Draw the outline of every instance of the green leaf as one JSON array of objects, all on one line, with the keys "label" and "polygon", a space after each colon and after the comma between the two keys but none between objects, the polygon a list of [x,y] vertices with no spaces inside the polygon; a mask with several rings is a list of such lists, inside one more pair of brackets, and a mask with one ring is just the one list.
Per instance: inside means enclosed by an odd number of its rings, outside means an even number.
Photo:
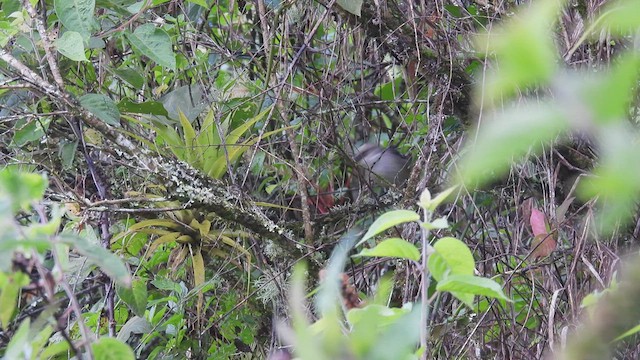
[{"label": "green leaf", "polygon": [[21,209],[27,209],[30,203],[42,200],[46,189],[49,185],[46,177],[42,175],[33,173],[25,173],[16,171],[11,168],[0,169],[0,194],[5,193],[11,199],[13,211]]},{"label": "green leaf", "polygon": [[407,241],[400,238],[391,238],[383,241],[371,249],[364,249],[358,254],[353,256],[360,257],[390,257],[403,258],[418,261],[420,258],[420,253],[414,245]]},{"label": "green leaf", "polygon": [[124,112],[155,115],[164,116],[168,116],[168,114],[162,103],[154,101],[147,101],[138,103],[134,102],[129,99],[125,98],[120,101],[117,105],[119,111]]},{"label": "green leaf", "polygon": [[437,281],[441,281],[446,276],[447,272],[451,275],[472,275],[475,267],[475,263],[469,247],[461,241],[452,237],[445,237],[438,240],[433,246],[435,252],[429,255],[428,267]]},{"label": "green leaf", "polygon": [[640,332],[640,325],[638,325],[630,329],[614,339],[613,342],[616,342],[621,340],[625,338]]},{"label": "green leaf", "polygon": [[170,37],[164,30],[155,27],[155,25],[149,23],[140,26],[132,33],[127,34],[127,37],[135,51],[150,58],[160,65],[176,71],[176,62],[175,55],[172,49],[172,43]]},{"label": "green leaf", "polygon": [[76,61],[87,61],[83,39],[82,35],[75,31],[66,31],[61,37],[56,40],[56,45],[57,49],[61,54],[70,59]]},{"label": "green leaf", "polygon": [[[254,138],[253,140],[249,140],[238,146],[229,146],[236,144],[241,136],[246,132],[257,122],[261,120],[272,110],[270,106],[255,116],[233,130],[226,136],[225,141],[229,162],[233,163],[254,143],[260,138]],[[221,178],[227,169],[227,157],[223,149],[219,149],[217,153],[217,159],[209,164],[204,170],[213,178]],[[271,132],[263,134],[263,139],[272,134],[274,132]]]},{"label": "green leaf", "polygon": [[513,94],[517,89],[543,83],[551,79],[558,68],[557,51],[552,34],[554,27],[554,20],[562,5],[562,1],[552,0],[541,0],[534,3],[519,15],[513,17],[501,27],[479,37],[477,47],[479,51],[494,55],[498,63],[497,67],[499,70],[487,76],[486,84],[483,90],[483,100],[488,105],[498,102],[506,96]]},{"label": "green leaf", "polygon": [[125,323],[120,330],[116,338],[121,341],[126,343],[132,334],[146,334],[152,331],[154,329],[149,322],[145,318],[134,316]]},{"label": "green leaf", "polygon": [[600,35],[603,31],[616,35],[627,35],[636,31],[640,26],[640,3],[636,0],[622,0],[609,2],[598,18],[594,22],[594,33]]},{"label": "green leaf", "polygon": [[135,315],[143,317],[146,309],[147,301],[147,285],[146,280],[137,279],[132,282],[131,288],[119,286],[117,289],[118,294],[121,300],[123,300]]},{"label": "green leaf", "polygon": [[[141,75],[140,71],[130,68],[122,68],[114,70],[115,75],[121,79],[125,81],[135,88],[135,89],[140,90],[143,88],[145,81],[144,77]],[[126,99],[122,99],[124,100],[131,101]]]},{"label": "green leaf", "polygon": [[208,6],[207,2],[204,0],[186,0],[191,3],[196,4],[206,9]]},{"label": "green leaf", "polygon": [[437,219],[436,219],[429,222],[425,222],[421,224],[421,226],[428,230],[440,229],[444,229],[449,227],[446,217],[442,217]]},{"label": "green leaf", "polygon": [[362,0],[337,0],[336,3],[342,8],[346,11],[352,14],[357,16],[361,16],[361,10],[363,2]]},{"label": "green leaf", "polygon": [[18,329],[13,334],[6,348],[3,359],[21,359],[26,358],[24,350],[29,348],[29,337],[30,319],[26,318],[20,325]]},{"label": "green leaf", "polygon": [[95,4],[95,0],[54,0],[54,9],[59,19],[66,29],[74,31],[80,34],[84,40],[88,40],[91,34],[98,27],[94,18]]},{"label": "green leaf", "polygon": [[407,210],[394,210],[386,213],[382,215],[377,219],[374,222],[369,228],[367,232],[362,239],[356,246],[361,244],[372,237],[390,228],[403,223],[409,222],[416,221],[420,220],[420,216],[413,211]]},{"label": "green leaf", "polygon": [[0,328],[7,329],[17,304],[18,298],[21,288],[29,284],[29,277],[25,274],[21,272],[17,272],[12,274],[7,274],[0,272]]},{"label": "green leaf", "polygon": [[436,289],[439,291],[446,291],[454,293],[464,293],[485,296],[511,302],[511,300],[503,293],[501,285],[491,279],[469,275],[451,275],[438,282]]},{"label": "green leaf", "polygon": [[597,214],[597,222],[600,229],[605,233],[609,233],[618,227],[621,220],[624,224],[632,219],[640,185],[640,169],[636,166],[629,166],[636,163],[640,153],[640,146],[637,141],[637,132],[626,122],[622,123],[613,124],[606,128],[606,132],[600,134],[600,164],[594,171],[594,176],[588,178],[580,184],[579,191],[581,198],[590,198],[596,195],[600,197],[598,204],[600,208]]},{"label": "green leaf", "polygon": [[204,283],[205,279],[205,272],[204,261],[200,247],[192,249],[192,267],[194,279],[194,284],[195,288],[198,288],[198,299],[196,305],[197,315],[201,316],[202,307],[203,303],[203,296],[202,287]]},{"label": "green leaf", "polygon": [[71,246],[74,246],[79,253],[87,257],[87,260],[91,263],[96,265],[117,283],[118,285],[127,287],[131,285],[131,277],[127,269],[119,257],[118,257],[109,251],[81,237],[65,234],[63,234],[59,237],[61,241]]},{"label": "green leaf", "polygon": [[95,360],[135,360],[135,356],[133,350],[129,346],[114,338],[103,337],[91,344]]},{"label": "green leaf", "polygon": [[636,92],[635,87],[638,81],[640,74],[640,58],[634,50],[618,57],[615,64],[610,71],[600,74],[580,74],[575,77],[574,86],[569,91],[574,90],[580,94],[584,105],[590,109],[590,114],[593,121],[599,124],[605,124],[625,120],[628,115],[629,107]]},{"label": "green leaf", "polygon": [[202,162],[204,159],[200,156],[199,156],[202,152],[200,148],[196,146],[196,135],[195,130],[192,125],[190,121],[186,117],[183,112],[179,110],[178,114],[183,133],[185,152],[186,161],[193,166],[197,168],[202,168]]},{"label": "green leaf", "polygon": [[476,142],[468,145],[460,165],[460,179],[470,188],[481,185],[491,179],[502,175],[509,169],[512,162],[521,158],[529,152],[535,153],[541,148],[542,144],[555,140],[558,135],[569,128],[569,123],[561,109],[552,104],[541,105],[535,104],[526,104],[526,105],[508,108],[487,119],[479,131]]},{"label": "green leaf", "polygon": [[82,106],[101,120],[110,125],[115,126],[119,126],[120,113],[115,103],[106,95],[89,93],[83,96],[79,99]]},{"label": "green leaf", "polygon": [[454,190],[456,190],[457,186],[453,186],[449,188],[440,193],[435,197],[431,200],[430,200],[426,206],[421,204],[421,206],[425,207],[429,210],[433,212],[445,199],[449,197]]},{"label": "green leaf", "polygon": [[14,131],[13,142],[16,146],[20,147],[25,145],[30,142],[39,141],[45,134],[45,129],[43,129],[44,124],[40,121],[31,120],[24,123],[20,121],[15,124]]},{"label": "green leaf", "polygon": [[49,359],[53,358],[54,359],[63,358],[70,351],[69,347],[69,343],[65,341],[51,343],[44,349],[40,355],[40,359]]},{"label": "green leaf", "polygon": [[63,140],[59,146],[58,156],[61,160],[64,169],[66,170],[70,169],[73,165],[73,161],[74,161],[78,143],[78,141],[65,141]]}]

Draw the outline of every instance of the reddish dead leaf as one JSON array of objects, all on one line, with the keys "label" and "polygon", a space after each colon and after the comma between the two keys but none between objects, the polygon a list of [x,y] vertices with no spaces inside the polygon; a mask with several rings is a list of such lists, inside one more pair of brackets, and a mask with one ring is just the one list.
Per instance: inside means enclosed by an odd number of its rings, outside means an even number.
[{"label": "reddish dead leaf", "polygon": [[534,238],[531,244],[531,252],[530,257],[533,259],[543,258],[548,256],[556,249],[557,243],[551,234],[547,231],[547,223],[545,215],[541,211],[534,207],[531,208],[530,223]]},{"label": "reddish dead leaf", "polygon": [[539,210],[534,207],[531,208],[530,222],[531,228],[534,236],[542,235],[546,235],[547,233],[546,218],[544,214]]},{"label": "reddish dead leaf", "polygon": [[321,189],[316,183],[311,185],[316,189],[317,195],[310,195],[307,199],[307,203],[312,206],[316,208],[317,213],[323,215],[328,213],[331,208],[335,206],[335,201],[333,193],[333,185],[331,184],[327,187]]},{"label": "reddish dead leaf", "polygon": [[[340,292],[346,309],[350,310],[354,308],[360,308],[364,306],[364,302],[360,298],[358,292],[353,285],[350,284],[348,275],[344,273],[341,273],[340,278]],[[325,280],[327,273],[326,269],[322,269],[319,273],[319,278],[322,283]]]}]

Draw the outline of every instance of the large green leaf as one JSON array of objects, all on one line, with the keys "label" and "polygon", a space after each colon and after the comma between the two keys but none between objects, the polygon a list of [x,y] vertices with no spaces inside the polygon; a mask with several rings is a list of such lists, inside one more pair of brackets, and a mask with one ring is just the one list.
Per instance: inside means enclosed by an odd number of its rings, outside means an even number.
[{"label": "large green leaf", "polygon": [[7,195],[11,201],[13,210],[26,209],[31,202],[42,200],[45,191],[48,186],[48,182],[46,177],[40,174],[19,172],[10,168],[0,169],[0,195]]},{"label": "large green leaf", "polygon": [[419,221],[420,217],[416,212],[408,210],[394,210],[385,213],[375,220],[373,224],[369,228],[367,232],[361,240],[356,246],[357,246],[376,235],[390,228],[403,223],[415,221]]},{"label": "large green leaf", "polygon": [[627,35],[635,32],[640,26],[640,2],[636,0],[622,0],[618,1],[610,1],[605,8],[605,9],[600,12],[600,16],[595,20],[593,28],[594,32],[597,36],[605,32],[621,35]]},{"label": "large green leaf", "polygon": [[456,275],[472,275],[475,267],[475,263],[471,252],[468,246],[458,239],[451,237],[445,237],[438,240],[433,246],[435,251],[429,256],[428,267],[436,281],[441,281],[447,274]]},{"label": "large green leaf", "polygon": [[175,70],[176,68],[176,60],[175,55],[172,49],[172,44],[171,39],[165,31],[159,28],[156,28],[154,24],[144,24],[135,29],[133,33],[128,33],[127,37],[135,51],[150,58],[160,65]]},{"label": "large green leaf", "polygon": [[336,3],[346,11],[357,16],[361,16],[361,10],[363,2],[362,0],[337,0]]},{"label": "large green leaf", "polygon": [[146,309],[147,301],[147,284],[146,280],[141,279],[137,279],[132,282],[132,287],[124,287],[120,286],[117,288],[117,292],[120,298],[124,301],[134,314],[138,316],[143,317]]},{"label": "large green leaf", "polygon": [[438,283],[436,289],[439,291],[448,291],[454,293],[464,293],[485,296],[507,301],[512,301],[503,293],[501,285],[491,279],[469,275],[453,275],[447,277]]},{"label": "large green leaf", "polygon": [[369,249],[364,249],[358,254],[353,256],[372,257],[388,257],[403,258],[418,261],[420,258],[420,253],[416,247],[416,246],[407,241],[400,238],[391,238],[381,242],[373,248]]},{"label": "large green leaf", "polygon": [[129,346],[114,338],[106,337],[102,337],[91,344],[95,360],[134,360],[135,356],[133,350]]},{"label": "large green leaf", "polygon": [[554,27],[553,21],[556,17],[556,13],[561,9],[562,1],[554,0],[541,0],[534,3],[520,14],[513,17],[502,26],[480,36],[477,46],[477,50],[496,56],[499,70],[488,75],[483,89],[482,100],[491,105],[512,94],[521,88],[539,84],[550,80],[558,68],[557,51],[552,34]]},{"label": "large green leaf", "polygon": [[121,286],[127,287],[131,285],[131,275],[120,258],[109,251],[101,247],[97,244],[92,243],[82,237],[65,234],[61,234],[60,239],[65,243],[74,247],[81,254],[87,257],[89,262],[96,265],[117,283]]},{"label": "large green leaf", "polygon": [[75,31],[66,31],[60,38],[56,40],[56,45],[59,52],[68,58],[75,61],[87,61],[82,35]]},{"label": "large green leaf", "polygon": [[115,103],[107,96],[100,94],[87,94],[79,98],[81,105],[101,120],[110,125],[115,126],[120,126],[119,121],[120,113]]},{"label": "large green leaf", "polygon": [[482,184],[493,178],[503,175],[507,171],[514,160],[519,160],[530,151],[534,153],[540,149],[543,143],[554,141],[558,135],[569,128],[569,123],[564,113],[558,107],[551,104],[525,104],[505,109],[489,117],[480,129],[475,142],[469,145],[459,166],[462,181],[469,187],[474,187]]},{"label": "large green leaf", "polygon": [[95,31],[98,27],[94,18],[95,4],[95,0],[54,0],[54,8],[58,17],[66,29],[79,33],[84,40],[88,40],[93,31]]},{"label": "large green leaf", "polygon": [[28,276],[21,272],[17,272],[12,274],[6,274],[0,271],[0,328],[6,329],[8,326],[12,317],[18,301],[18,295],[20,292],[21,288],[29,284],[30,280]]}]

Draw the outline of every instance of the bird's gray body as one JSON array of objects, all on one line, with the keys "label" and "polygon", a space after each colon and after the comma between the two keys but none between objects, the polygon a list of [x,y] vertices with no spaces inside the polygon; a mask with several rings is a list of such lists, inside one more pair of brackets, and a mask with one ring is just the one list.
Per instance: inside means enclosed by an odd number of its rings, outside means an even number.
[{"label": "bird's gray body", "polygon": [[[399,187],[405,183],[409,176],[411,163],[410,159],[402,155],[394,147],[384,148],[374,143],[368,143],[359,147],[355,152],[354,159],[362,168],[359,172],[363,176],[362,179],[369,187],[388,187],[392,185]],[[355,185],[359,187],[359,182],[355,181]]]}]

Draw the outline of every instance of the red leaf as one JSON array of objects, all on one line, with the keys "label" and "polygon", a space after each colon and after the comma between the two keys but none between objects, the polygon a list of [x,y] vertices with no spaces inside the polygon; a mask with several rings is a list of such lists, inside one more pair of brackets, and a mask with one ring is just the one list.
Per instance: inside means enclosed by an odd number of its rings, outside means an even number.
[{"label": "red leaf", "polygon": [[534,207],[531,208],[530,222],[531,228],[534,235],[531,245],[531,252],[530,257],[533,259],[543,258],[548,256],[557,248],[557,243],[547,229],[547,222],[544,213]]},{"label": "red leaf", "polygon": [[547,234],[546,218],[544,214],[539,210],[533,207],[531,208],[530,223],[534,236],[543,235]]}]

